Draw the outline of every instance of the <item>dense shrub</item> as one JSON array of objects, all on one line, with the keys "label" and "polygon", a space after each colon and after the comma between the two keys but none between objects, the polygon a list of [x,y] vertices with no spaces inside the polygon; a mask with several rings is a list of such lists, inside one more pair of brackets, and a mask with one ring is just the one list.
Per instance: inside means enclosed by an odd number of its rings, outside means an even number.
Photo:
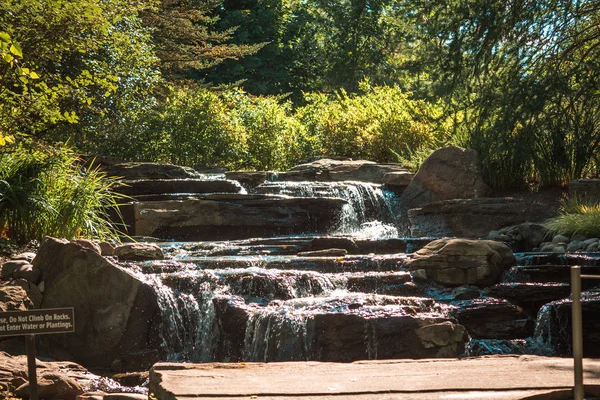
[{"label": "dense shrub", "polygon": [[318,141],[323,154],[375,160],[382,162],[409,161],[424,150],[428,152],[436,148],[448,139],[451,125],[444,119],[441,108],[421,100],[414,100],[406,93],[395,87],[366,87],[367,92],[362,95],[348,95],[343,89],[333,98],[313,94],[306,97],[310,104],[298,111],[299,119],[306,125],[311,137]]},{"label": "dense shrub", "polygon": [[109,221],[108,214],[117,203],[118,198],[111,190],[114,182],[96,169],[83,167],[74,153],[66,147],[58,148],[43,147],[38,145],[30,145],[26,148],[20,147],[4,149],[0,154],[0,232],[20,243],[41,239],[46,235],[69,238],[82,237],[105,239],[118,239],[117,228]]}]

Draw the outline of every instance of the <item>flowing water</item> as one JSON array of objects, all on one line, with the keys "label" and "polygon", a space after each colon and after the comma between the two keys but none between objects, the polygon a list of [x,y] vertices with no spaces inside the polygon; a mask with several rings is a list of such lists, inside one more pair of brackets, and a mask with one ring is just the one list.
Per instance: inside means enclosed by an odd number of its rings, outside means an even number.
[{"label": "flowing water", "polygon": [[[558,312],[557,304],[568,295],[568,265],[575,263],[594,273],[600,273],[600,254],[569,257],[539,253],[519,254],[517,265],[505,274],[503,283],[492,288],[444,288],[416,280],[402,267],[406,258],[428,242],[428,238],[410,239],[398,238],[399,197],[377,185],[359,182],[265,182],[250,192],[297,197],[335,197],[347,201],[336,225],[326,236],[307,232],[302,235],[229,241],[214,241],[162,244],[168,260],[138,263],[133,272],[156,289],[162,314],[161,350],[168,361],[268,361],[301,360],[341,361],[402,357],[454,357],[461,354],[462,342],[427,343],[428,329],[435,330],[457,322],[465,325],[472,335],[464,350],[465,355],[500,354],[563,354],[569,351],[561,347],[568,335],[562,311]],[[344,256],[314,256],[311,252],[339,247],[349,253]],[[469,317],[487,307],[491,310],[469,327]],[[515,307],[505,299],[520,305]]]}]

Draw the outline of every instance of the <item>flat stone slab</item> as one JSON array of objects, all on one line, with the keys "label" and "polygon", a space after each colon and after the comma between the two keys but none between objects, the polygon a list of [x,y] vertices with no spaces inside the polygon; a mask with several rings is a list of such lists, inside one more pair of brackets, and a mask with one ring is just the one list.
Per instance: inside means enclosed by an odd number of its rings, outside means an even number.
[{"label": "flat stone slab", "polygon": [[[282,363],[229,363],[191,364],[161,363],[155,364],[150,373],[150,393],[154,393],[158,400],[243,399],[344,399],[365,400],[370,399],[523,399],[536,395],[549,395],[535,398],[568,398],[569,390],[573,384],[573,359],[567,358],[528,356],[495,356],[453,359],[362,361],[351,363],[290,362]],[[600,383],[600,359],[584,359],[584,383],[591,389],[596,389]]]}]

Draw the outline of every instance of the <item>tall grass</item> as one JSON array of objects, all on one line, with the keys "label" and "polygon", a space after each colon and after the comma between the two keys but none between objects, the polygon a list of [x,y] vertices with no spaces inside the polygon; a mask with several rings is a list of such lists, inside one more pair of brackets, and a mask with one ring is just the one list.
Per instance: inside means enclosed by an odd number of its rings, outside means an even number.
[{"label": "tall grass", "polygon": [[84,237],[102,239],[118,239],[119,232],[116,227],[109,219],[108,212],[117,206],[120,196],[110,190],[115,181],[107,177],[96,168],[83,167],[78,158],[69,148],[63,147],[53,148],[37,145],[5,149],[0,154],[0,232],[19,243],[26,243],[32,240],[40,240],[46,235],[68,238]]},{"label": "tall grass", "polygon": [[546,224],[547,228],[554,233],[558,233],[569,236],[576,234],[580,234],[592,237],[600,237],[600,203],[596,200],[585,197],[571,196],[564,199],[562,203],[559,216],[551,219]]}]

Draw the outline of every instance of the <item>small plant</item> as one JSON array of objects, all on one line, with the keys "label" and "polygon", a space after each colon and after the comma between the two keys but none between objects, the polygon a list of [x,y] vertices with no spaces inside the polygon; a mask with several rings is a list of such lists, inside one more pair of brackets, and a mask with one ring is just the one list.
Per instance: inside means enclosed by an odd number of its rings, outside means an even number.
[{"label": "small plant", "polygon": [[560,211],[560,215],[547,221],[546,226],[551,232],[571,236],[575,234],[580,234],[592,237],[596,237],[600,236],[600,202],[588,197],[571,196],[563,199]]},{"label": "small plant", "polygon": [[34,144],[25,148],[20,146],[4,150],[0,155],[0,232],[19,243],[26,243],[32,240],[40,240],[46,235],[69,238],[83,237],[103,239],[118,239],[119,232],[108,216],[109,211],[117,207],[120,196],[111,190],[116,181],[108,177],[96,168],[83,166],[76,155],[67,147],[53,148]]}]

